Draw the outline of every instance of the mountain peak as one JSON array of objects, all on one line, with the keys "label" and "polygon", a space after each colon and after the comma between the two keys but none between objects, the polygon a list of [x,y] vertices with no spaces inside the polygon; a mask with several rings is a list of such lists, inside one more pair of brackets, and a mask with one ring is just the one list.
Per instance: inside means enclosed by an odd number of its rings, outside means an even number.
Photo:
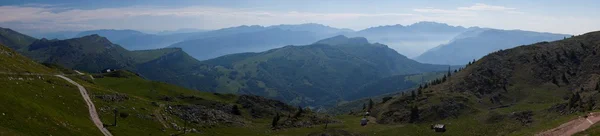
[{"label": "mountain peak", "polygon": [[336,36],[318,41],[316,44],[320,44],[337,45],[360,45],[369,44],[368,40],[366,38],[362,37],[357,37],[349,38],[343,35],[340,35]]}]

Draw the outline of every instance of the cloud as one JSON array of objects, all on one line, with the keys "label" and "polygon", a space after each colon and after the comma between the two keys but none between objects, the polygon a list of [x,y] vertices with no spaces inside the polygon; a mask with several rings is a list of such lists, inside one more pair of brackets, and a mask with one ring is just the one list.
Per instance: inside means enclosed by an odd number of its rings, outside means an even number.
[{"label": "cloud", "polygon": [[[98,22],[108,22],[117,25],[116,22],[125,20],[129,22],[151,24],[157,21],[165,22],[173,24],[181,24],[189,20],[195,20],[195,22],[189,22],[188,24],[202,25],[214,28],[241,25],[240,23],[251,24],[294,23],[329,22],[337,22],[345,20],[355,20],[361,18],[393,18],[414,16],[413,14],[399,13],[321,13],[307,12],[285,11],[265,11],[245,9],[239,9],[215,7],[197,6],[173,8],[175,7],[141,6],[110,8],[88,9],[74,9],[57,6],[47,5],[33,5],[23,6],[0,6],[0,23],[7,24],[19,24],[19,26],[30,26],[40,24],[61,27],[73,27],[64,29],[89,29],[93,27],[99,28],[110,27]],[[89,26],[90,22],[97,25]],[[161,27],[157,26],[157,29],[166,29]],[[163,19],[168,17],[170,20]],[[122,25],[128,25],[123,22]]]},{"label": "cloud", "polygon": [[[0,27],[7,27],[19,30],[30,30],[50,32],[55,31],[102,29],[126,29],[149,30],[173,30],[183,28],[216,29],[242,25],[264,25],[316,23],[343,28],[349,28],[357,30],[380,25],[403,24],[410,24],[421,21],[431,21],[447,23],[452,25],[475,26],[509,29],[519,29],[568,33],[574,34],[599,29],[599,19],[592,18],[582,21],[586,17],[568,18],[550,14],[546,15],[527,14],[514,8],[494,5],[478,4],[462,7],[455,7],[443,9],[430,7],[416,8],[406,12],[314,12],[286,10],[269,10],[200,6],[176,7],[150,6],[137,6],[110,8],[84,9],[52,5],[42,5],[30,4],[21,6],[0,6]],[[540,24],[531,24],[535,22]]]},{"label": "cloud", "polygon": [[481,11],[500,11],[513,10],[517,8],[512,8],[501,6],[497,6],[484,4],[480,3],[475,3],[477,4],[467,7],[460,7],[456,8],[459,10],[464,10]]}]

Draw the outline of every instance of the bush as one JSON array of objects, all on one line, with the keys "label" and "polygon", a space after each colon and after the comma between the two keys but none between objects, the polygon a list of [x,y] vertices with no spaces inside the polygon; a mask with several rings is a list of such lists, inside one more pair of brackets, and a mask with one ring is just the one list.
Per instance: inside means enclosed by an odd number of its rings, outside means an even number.
[{"label": "bush", "polygon": [[241,115],[241,111],[239,109],[238,105],[233,105],[232,110],[232,114],[237,115]]},{"label": "bush", "polygon": [[122,118],[126,118],[130,115],[129,114],[125,112],[121,112],[120,114],[119,112],[119,116]]},{"label": "bush", "polygon": [[392,99],[392,97],[386,97],[382,98],[382,103],[384,103]]}]

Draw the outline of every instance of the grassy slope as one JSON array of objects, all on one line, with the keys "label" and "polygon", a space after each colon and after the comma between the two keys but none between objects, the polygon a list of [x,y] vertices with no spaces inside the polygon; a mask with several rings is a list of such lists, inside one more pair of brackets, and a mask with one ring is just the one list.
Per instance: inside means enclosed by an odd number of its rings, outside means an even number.
[{"label": "grassy slope", "polygon": [[[0,93],[0,124],[0,135],[101,135],[90,119],[86,106],[76,87],[63,80],[53,76],[38,76],[16,75],[0,74],[0,86],[2,86]],[[21,73],[34,73],[51,74],[56,72],[32,61],[18,54],[4,46],[0,44],[0,72]]]},{"label": "grassy slope", "polygon": [[[406,125],[413,126],[412,132],[399,128],[394,131],[404,131],[403,133],[422,135],[431,135],[431,130],[428,130],[429,124],[438,123],[448,124],[448,132],[443,134],[454,135],[533,135],[541,131],[555,127],[583,113],[579,112],[563,115],[549,110],[553,106],[569,102],[565,98],[583,87],[585,91],[579,91],[584,98],[583,103],[591,101],[597,102],[598,91],[594,91],[592,85],[598,82],[597,71],[592,68],[598,58],[595,52],[599,49],[597,45],[598,32],[565,40],[549,43],[541,43],[498,52],[487,56],[456,74],[448,81],[424,90],[424,96],[419,96],[417,101],[411,100],[407,97],[398,97],[387,103],[380,105],[381,114],[390,111],[395,115],[382,117],[389,118],[399,117],[412,105],[418,105],[421,123]],[[523,124],[513,117],[513,112],[532,111],[533,123]],[[552,77],[559,77],[563,73],[571,73],[575,74],[567,74],[571,84],[560,81],[558,86],[551,83]],[[562,61],[556,62],[555,51],[562,56]],[[505,104],[513,104],[505,108],[489,109]],[[458,115],[444,118],[439,116],[445,114],[457,114]],[[460,111],[456,103],[464,104],[465,108]],[[500,102],[492,103],[491,100],[495,96]],[[563,52],[571,52],[576,55],[563,55]],[[546,58],[541,59],[540,54],[546,54]],[[592,110],[598,110],[598,106],[593,106]],[[549,70],[546,62],[551,64]],[[538,60],[533,61],[536,54]],[[506,87],[506,91],[502,89],[502,85]]]},{"label": "grassy slope", "polygon": [[1,28],[0,26],[0,44],[4,44],[6,46],[10,48],[17,49],[22,48],[30,44],[36,40],[36,38],[31,37],[17,32],[13,30],[6,28]]},{"label": "grassy slope", "polygon": [[177,51],[181,51],[181,49],[179,48],[164,48],[162,49],[145,50],[141,50],[131,51],[130,53],[132,57],[133,55],[135,63],[142,63],[150,61],[158,58],[167,54],[172,53]]}]

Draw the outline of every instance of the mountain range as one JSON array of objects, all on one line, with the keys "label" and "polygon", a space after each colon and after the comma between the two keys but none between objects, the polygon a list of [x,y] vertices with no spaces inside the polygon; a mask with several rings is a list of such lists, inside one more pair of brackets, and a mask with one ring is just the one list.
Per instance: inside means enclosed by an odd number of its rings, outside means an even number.
[{"label": "mountain range", "polygon": [[469,28],[469,30],[462,33],[446,44],[442,44],[436,47],[431,49],[415,58],[415,60],[425,63],[459,65],[465,64],[474,59],[478,59],[491,52],[503,49],[507,49],[522,45],[530,44],[542,41],[552,41],[562,39],[566,37],[570,37],[571,35],[547,33],[542,33],[529,31],[515,30],[505,30],[482,28]]},{"label": "mountain range", "polygon": [[[358,31],[341,28],[336,28],[314,23],[291,25],[275,25],[271,26],[247,25],[232,27],[209,31],[195,30],[185,30],[153,34],[149,34],[133,30],[119,30],[105,29],[80,32],[76,37],[80,37],[95,34],[106,37],[111,41],[129,50],[139,50],[156,49],[168,47],[174,47],[181,48],[196,59],[205,60],[229,54],[249,52],[259,52],[288,45],[306,45],[325,38],[341,35],[352,37],[365,37],[371,41],[387,45],[401,54],[425,63],[442,64],[462,65],[473,59],[479,58],[491,51],[508,48],[540,41],[550,41],[571,36],[567,35],[516,30],[507,30],[473,27],[467,28],[460,26],[453,26],[443,23],[422,21],[409,25],[391,25],[372,27]],[[484,43],[489,40],[497,40],[492,43]],[[437,59],[444,56],[443,60]],[[453,56],[453,52],[459,54]]]},{"label": "mountain range", "polygon": [[[63,40],[50,40],[44,39],[36,40],[31,44],[18,50],[22,54],[42,63],[57,64],[69,68],[90,72],[98,72],[107,68],[128,70],[133,71],[150,80],[161,81],[178,85],[192,89],[223,93],[244,94],[253,94],[281,100],[295,104],[317,106],[334,103],[338,100],[347,100],[397,91],[413,87],[419,81],[401,81],[406,83],[391,87],[393,90],[379,90],[374,93],[367,88],[357,89],[365,84],[375,82],[387,77],[398,75],[416,74],[424,72],[439,71],[446,71],[450,67],[446,65],[421,64],[402,55],[382,44],[370,43],[364,38],[348,38],[344,36],[337,36],[319,41],[313,44],[301,46],[287,46],[257,53],[244,53],[227,55],[204,61],[198,61],[179,48],[168,48],[149,50],[128,51],[117,44],[111,43],[109,39],[95,34],[78,38]],[[22,35],[17,32],[10,35]],[[277,28],[275,31],[286,31]]]},{"label": "mountain range", "polygon": [[451,26],[445,23],[429,22],[422,21],[424,22],[419,22],[409,25],[404,26],[399,24],[373,27],[358,31],[354,33],[349,33],[346,35],[365,37],[374,42],[378,42],[389,46],[398,52],[411,58],[416,56],[435,46],[446,43],[459,34],[467,30],[467,29],[461,26]]}]

